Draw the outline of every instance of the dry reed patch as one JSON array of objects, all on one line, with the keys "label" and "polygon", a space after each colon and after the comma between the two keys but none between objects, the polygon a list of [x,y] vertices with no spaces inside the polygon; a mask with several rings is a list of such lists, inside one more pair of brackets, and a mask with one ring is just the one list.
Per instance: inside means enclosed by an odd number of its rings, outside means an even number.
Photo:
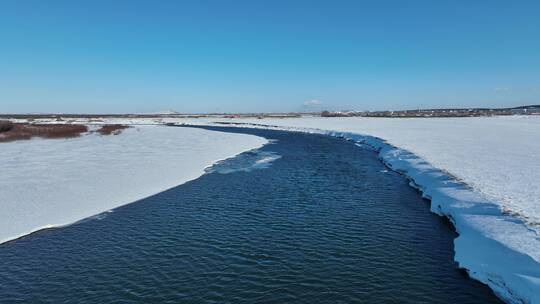
[{"label": "dry reed patch", "polygon": [[104,125],[99,129],[96,131],[102,135],[117,135],[121,133],[122,131],[123,130],[129,128],[129,126],[117,124],[110,124],[108,125]]},{"label": "dry reed patch", "polygon": [[55,124],[28,124],[14,123],[8,131],[0,132],[0,142],[6,142],[20,140],[26,140],[37,137],[53,139],[58,138],[72,138],[80,136],[83,133],[88,131],[87,126],[83,125]]},{"label": "dry reed patch", "polygon": [[0,120],[0,133],[9,131],[13,128],[14,124],[10,121],[4,120]]}]

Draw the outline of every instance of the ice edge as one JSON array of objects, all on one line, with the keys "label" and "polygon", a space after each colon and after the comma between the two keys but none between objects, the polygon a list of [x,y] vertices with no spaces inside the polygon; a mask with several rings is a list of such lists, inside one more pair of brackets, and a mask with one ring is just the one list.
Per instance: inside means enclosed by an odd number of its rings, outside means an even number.
[{"label": "ice edge", "polygon": [[530,239],[538,243],[539,239],[534,232],[528,229],[524,222],[512,216],[504,214],[498,205],[487,200],[465,184],[458,181],[448,173],[434,167],[413,153],[389,144],[383,139],[377,137],[348,132],[343,132],[309,128],[286,127],[258,124],[244,124],[240,123],[230,124],[208,124],[209,125],[262,128],[329,135],[368,146],[378,153],[379,159],[389,168],[407,177],[410,181],[410,185],[420,191],[425,198],[431,201],[431,211],[436,214],[448,218],[459,235],[454,241],[455,260],[461,268],[465,269],[471,278],[475,279],[489,286],[499,298],[509,303],[540,303],[540,265],[538,257],[534,258],[527,254],[515,249],[509,244],[496,240],[496,235],[490,235],[481,227],[483,222],[500,225],[508,225],[521,232],[529,233]]}]

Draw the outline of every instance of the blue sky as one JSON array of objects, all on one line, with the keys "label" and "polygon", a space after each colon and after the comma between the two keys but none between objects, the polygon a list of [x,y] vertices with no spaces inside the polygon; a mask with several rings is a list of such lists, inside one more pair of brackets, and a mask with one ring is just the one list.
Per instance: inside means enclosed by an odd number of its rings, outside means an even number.
[{"label": "blue sky", "polygon": [[430,107],[509,106],[540,103],[540,1],[384,1],[307,1],[301,0],[197,1],[59,1],[0,0],[0,112],[13,113],[44,112],[85,113],[122,113],[149,112],[171,109],[183,112],[232,112],[293,111],[315,109],[347,109],[368,110]]}]

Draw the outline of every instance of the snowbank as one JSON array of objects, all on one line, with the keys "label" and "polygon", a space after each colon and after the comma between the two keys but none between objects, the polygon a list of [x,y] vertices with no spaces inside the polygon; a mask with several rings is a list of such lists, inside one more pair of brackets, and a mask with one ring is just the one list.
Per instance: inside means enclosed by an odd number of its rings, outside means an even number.
[{"label": "snowbank", "polygon": [[[540,241],[537,226],[540,221],[540,139],[540,117],[495,117],[497,118],[421,119],[314,118],[249,120],[245,119],[220,119],[221,122],[247,123],[252,127],[265,127],[327,134],[348,139],[375,149],[383,161],[391,168],[407,176],[411,181],[411,186],[418,188],[431,202],[431,211],[450,218],[460,236],[455,241],[455,260],[475,278],[490,286],[498,296],[510,303],[540,303]],[[202,122],[189,121],[198,124]]]},{"label": "snowbank", "polygon": [[332,135],[343,137],[376,148],[381,158],[390,168],[407,176],[411,181],[411,186],[418,188],[426,198],[431,199],[431,211],[451,220],[459,234],[454,243],[455,259],[461,267],[466,268],[470,276],[490,286],[499,297],[510,303],[540,303],[540,241],[535,231],[528,228],[524,222],[502,212],[499,206],[486,199],[465,184],[458,181],[447,173],[435,168],[419,157],[408,151],[392,146],[377,138],[361,136],[348,133],[333,133]]},{"label": "snowbank", "polygon": [[217,161],[263,145],[267,140],[255,136],[206,131],[206,130],[157,126],[138,126],[125,130],[120,135],[100,136],[95,133],[72,139],[37,139],[0,144],[0,228],[0,243],[5,242],[44,228],[66,225],[82,219],[144,198],[196,178],[204,173],[205,168]]}]

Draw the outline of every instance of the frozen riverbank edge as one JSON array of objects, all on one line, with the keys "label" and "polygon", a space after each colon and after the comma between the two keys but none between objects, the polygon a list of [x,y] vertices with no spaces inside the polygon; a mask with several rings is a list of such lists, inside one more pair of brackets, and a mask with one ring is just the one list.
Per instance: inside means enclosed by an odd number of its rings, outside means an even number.
[{"label": "frozen riverbank edge", "polygon": [[196,126],[228,126],[272,129],[297,132],[324,134],[345,139],[370,148],[377,152],[382,162],[391,169],[404,175],[410,180],[410,185],[420,191],[425,198],[431,200],[431,211],[450,220],[459,235],[454,241],[455,259],[460,268],[467,270],[469,276],[488,285],[500,298],[509,303],[540,303],[540,258],[537,251],[540,247],[540,240],[534,231],[528,228],[522,220],[503,213],[498,205],[484,198],[465,184],[460,182],[448,173],[436,168],[409,151],[396,147],[377,137],[347,132],[331,131],[319,129],[277,126],[260,124],[238,123],[206,123],[204,124],[190,124]]},{"label": "frozen riverbank edge", "polygon": [[134,127],[117,136],[101,136],[94,134],[88,134],[77,138],[52,140],[48,139],[36,139],[0,144],[3,149],[4,157],[0,162],[4,174],[0,175],[0,245],[46,229],[65,227],[92,218],[99,218],[100,215],[122,206],[130,204],[196,179],[203,175],[213,165],[227,159],[233,158],[242,153],[260,148],[268,143],[266,139],[250,135],[232,134],[191,129],[182,131],[177,128],[153,125],[133,125]]}]

